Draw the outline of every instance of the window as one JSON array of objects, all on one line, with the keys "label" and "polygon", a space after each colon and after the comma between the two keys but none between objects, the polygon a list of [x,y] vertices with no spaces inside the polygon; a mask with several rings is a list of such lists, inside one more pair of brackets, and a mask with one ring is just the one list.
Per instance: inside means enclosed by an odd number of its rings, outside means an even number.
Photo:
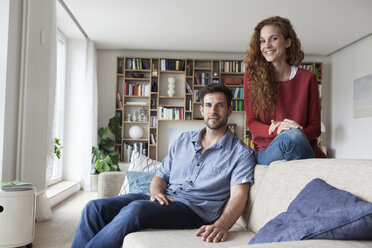
[{"label": "window", "polygon": [[[64,126],[65,92],[65,78],[66,56],[66,40],[63,34],[57,30],[57,44],[56,55],[57,59],[56,66],[56,87],[55,108],[54,137],[61,139],[61,144],[63,147],[63,132]],[[48,186],[58,182],[62,180],[62,174],[63,156],[59,159],[54,156],[53,170],[51,178],[48,183]],[[62,151],[63,154],[63,148]]]}]

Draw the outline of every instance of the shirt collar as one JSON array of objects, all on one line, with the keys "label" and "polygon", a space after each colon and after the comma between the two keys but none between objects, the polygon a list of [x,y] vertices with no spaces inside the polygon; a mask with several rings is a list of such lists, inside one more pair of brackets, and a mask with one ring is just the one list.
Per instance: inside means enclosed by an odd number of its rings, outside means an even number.
[{"label": "shirt collar", "polygon": [[[217,149],[224,147],[228,147],[227,148],[231,147],[233,140],[234,136],[229,128],[227,128],[227,131],[223,137],[215,144],[213,146]],[[206,131],[206,127],[204,127],[204,128],[192,134],[191,140],[194,146],[195,151],[197,151],[201,149],[202,148],[200,140],[201,140],[202,134]]]}]

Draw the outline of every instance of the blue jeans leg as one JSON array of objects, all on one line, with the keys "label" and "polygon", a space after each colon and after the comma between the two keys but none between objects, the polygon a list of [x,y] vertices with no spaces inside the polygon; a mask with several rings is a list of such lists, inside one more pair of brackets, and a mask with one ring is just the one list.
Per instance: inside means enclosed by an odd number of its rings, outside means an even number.
[{"label": "blue jeans leg", "polygon": [[172,203],[167,206],[163,206],[158,203],[149,200],[149,196],[142,194],[126,194],[126,195],[95,200],[88,203],[83,211],[81,220],[75,235],[72,247],[121,247],[124,237],[129,233],[148,228],[167,228],[172,229],[197,228],[204,224],[203,220],[184,204],[179,202]]},{"label": "blue jeans leg", "polygon": [[300,129],[293,128],[289,130],[284,131],[276,137],[273,140],[267,148],[258,151],[257,160],[259,164],[268,165],[274,161],[283,159],[288,160],[304,159],[311,158],[315,157],[314,153],[304,132]]}]

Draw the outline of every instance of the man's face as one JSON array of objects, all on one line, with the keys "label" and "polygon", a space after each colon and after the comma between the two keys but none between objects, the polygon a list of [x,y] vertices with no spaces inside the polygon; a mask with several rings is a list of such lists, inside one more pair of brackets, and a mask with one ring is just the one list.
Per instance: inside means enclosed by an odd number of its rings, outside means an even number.
[{"label": "man's face", "polygon": [[232,114],[232,106],[227,106],[227,100],[225,94],[221,92],[216,92],[214,93],[209,93],[204,96],[204,105],[200,106],[200,110],[204,118],[204,121],[207,127],[213,130],[216,130],[223,127],[227,124],[228,117]]}]

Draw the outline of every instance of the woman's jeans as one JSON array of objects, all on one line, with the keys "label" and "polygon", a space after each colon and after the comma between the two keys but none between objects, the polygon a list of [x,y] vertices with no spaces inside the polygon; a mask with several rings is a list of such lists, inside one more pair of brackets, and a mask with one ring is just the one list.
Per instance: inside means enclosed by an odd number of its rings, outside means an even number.
[{"label": "woman's jeans", "polygon": [[206,223],[188,207],[184,203],[176,202],[171,203],[167,206],[162,205],[157,202],[150,201],[148,195],[142,194],[127,194],[124,195],[94,200],[88,202],[84,209],[72,244],[72,248],[101,247],[108,247],[112,248],[121,247],[125,236],[130,233],[147,228],[188,229],[199,228]]},{"label": "woman's jeans", "polygon": [[274,138],[268,147],[264,149],[258,151],[257,158],[258,164],[267,165],[274,161],[283,159],[288,160],[304,159],[311,158],[315,157],[314,153],[304,132],[301,129],[294,128],[284,131]]}]

